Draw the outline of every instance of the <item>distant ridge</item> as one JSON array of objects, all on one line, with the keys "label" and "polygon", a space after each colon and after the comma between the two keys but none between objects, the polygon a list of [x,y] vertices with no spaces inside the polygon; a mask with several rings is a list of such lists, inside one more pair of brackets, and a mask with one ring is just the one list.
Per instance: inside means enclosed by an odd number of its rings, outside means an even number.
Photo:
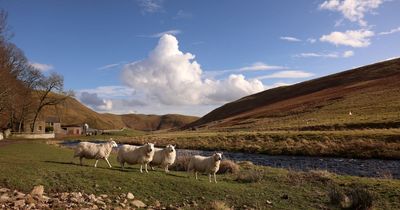
[{"label": "distant ridge", "polygon": [[43,111],[42,116],[58,116],[63,124],[79,124],[88,123],[90,127],[100,129],[116,129],[127,128],[144,131],[150,131],[179,128],[198,119],[198,117],[181,115],[177,114],[157,115],[131,114],[125,114],[119,115],[107,113],[98,113],[85,106],[74,98],[68,98],[64,103],[55,107],[54,106],[48,107]]},{"label": "distant ridge", "polygon": [[275,88],[242,98],[236,101],[223,105],[184,127],[186,129],[214,129],[257,130],[282,129],[307,129],[307,127],[315,129],[345,129],[349,126],[360,128],[365,128],[376,126],[381,126],[385,124],[397,127],[400,125],[400,58],[380,62],[319,78],[289,86]]}]

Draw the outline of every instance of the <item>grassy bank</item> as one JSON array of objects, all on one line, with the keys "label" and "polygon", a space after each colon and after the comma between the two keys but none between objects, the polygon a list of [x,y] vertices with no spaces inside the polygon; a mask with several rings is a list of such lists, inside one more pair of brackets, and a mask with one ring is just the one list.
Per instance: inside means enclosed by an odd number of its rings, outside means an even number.
[{"label": "grassy bank", "polygon": [[[176,144],[178,148],[235,151],[246,152],[253,152],[274,155],[296,155],[319,156],[333,156],[342,157],[367,158],[400,159],[400,129],[370,129],[368,130],[321,131],[279,131],[257,132],[178,132],[156,133],[128,132],[128,131],[93,137],[78,137],[83,140],[92,139],[108,139],[112,137],[120,142],[140,144],[147,142],[155,142],[159,145]],[[77,139],[75,136],[71,139]]]},{"label": "grassy bank", "polygon": [[[400,209],[400,180],[392,180],[340,176],[324,173],[304,173],[290,172],[286,170],[252,166],[242,167],[239,175],[235,174],[218,175],[219,184],[208,183],[206,175],[201,177],[199,182],[190,177],[184,172],[171,172],[171,174],[165,174],[160,170],[146,174],[140,174],[136,166],[122,172],[117,165],[113,154],[110,159],[115,168],[109,169],[104,162],[99,162],[99,168],[92,168],[93,160],[86,161],[89,166],[79,166],[71,163],[72,151],[68,149],[58,147],[35,141],[31,142],[18,142],[0,146],[0,186],[29,192],[34,185],[43,184],[47,192],[81,191],[98,194],[104,193],[114,197],[122,193],[132,192],[138,198],[149,204],[159,201],[166,206],[170,204],[180,204],[194,201],[199,204],[198,208],[207,208],[212,201],[218,200],[236,208],[243,208],[243,206],[258,208],[289,209],[319,209],[323,208],[338,209],[329,203],[329,198],[328,194],[332,186],[338,186],[344,190],[360,186],[371,192],[374,197],[374,205],[376,209]],[[273,203],[267,205],[267,200]]]}]

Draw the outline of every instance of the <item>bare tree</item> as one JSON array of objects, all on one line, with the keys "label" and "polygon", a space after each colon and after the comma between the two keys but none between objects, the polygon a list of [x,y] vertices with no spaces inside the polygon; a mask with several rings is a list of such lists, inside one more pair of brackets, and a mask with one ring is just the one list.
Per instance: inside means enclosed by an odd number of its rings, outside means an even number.
[{"label": "bare tree", "polygon": [[31,132],[34,132],[34,128],[37,120],[41,111],[42,111],[44,107],[59,104],[64,101],[74,93],[70,92],[66,92],[63,90],[64,82],[63,77],[58,74],[53,72],[47,77],[43,77],[39,83],[36,90],[34,91],[36,95],[37,99],[37,105],[34,111],[34,115],[33,122],[31,126]]}]

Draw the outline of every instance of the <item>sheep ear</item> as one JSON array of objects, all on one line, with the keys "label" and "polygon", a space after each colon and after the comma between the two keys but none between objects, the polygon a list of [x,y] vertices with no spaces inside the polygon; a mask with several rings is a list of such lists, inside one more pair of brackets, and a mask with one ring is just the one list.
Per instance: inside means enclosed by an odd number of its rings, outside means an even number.
[{"label": "sheep ear", "polygon": [[175,148],[176,146],[176,144],[172,146]]}]

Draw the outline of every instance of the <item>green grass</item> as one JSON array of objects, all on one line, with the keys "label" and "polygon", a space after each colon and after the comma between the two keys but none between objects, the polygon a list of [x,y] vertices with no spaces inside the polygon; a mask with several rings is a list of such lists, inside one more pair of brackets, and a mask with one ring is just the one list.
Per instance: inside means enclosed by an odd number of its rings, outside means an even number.
[{"label": "green grass", "polygon": [[[25,192],[29,192],[34,185],[43,184],[47,192],[82,191],[87,193],[106,194],[114,197],[122,193],[132,192],[137,198],[149,204],[156,200],[160,201],[163,205],[176,204],[194,200],[199,204],[199,208],[206,208],[211,201],[220,200],[230,205],[237,207],[245,205],[258,208],[265,208],[266,200],[273,201],[273,209],[318,209],[329,206],[327,192],[331,183],[348,189],[354,186],[365,186],[376,195],[375,203],[376,209],[400,209],[400,180],[390,180],[329,175],[329,183],[324,179],[304,173],[289,172],[285,170],[265,167],[255,167],[263,172],[263,179],[256,183],[242,183],[235,181],[236,175],[218,175],[219,184],[208,183],[207,176],[200,176],[201,181],[196,181],[193,177],[189,178],[187,173],[181,172],[173,172],[166,174],[160,170],[152,171],[148,174],[140,174],[137,166],[131,167],[125,171],[121,171],[116,162],[114,153],[110,159],[114,168],[110,169],[106,167],[106,163],[101,161],[97,168],[92,167],[94,160],[88,160],[84,162],[89,166],[81,166],[70,163],[72,158],[72,150],[58,147],[35,141],[18,141],[11,144],[0,146],[0,185]],[[288,194],[289,200],[281,199],[282,194]]]}]

